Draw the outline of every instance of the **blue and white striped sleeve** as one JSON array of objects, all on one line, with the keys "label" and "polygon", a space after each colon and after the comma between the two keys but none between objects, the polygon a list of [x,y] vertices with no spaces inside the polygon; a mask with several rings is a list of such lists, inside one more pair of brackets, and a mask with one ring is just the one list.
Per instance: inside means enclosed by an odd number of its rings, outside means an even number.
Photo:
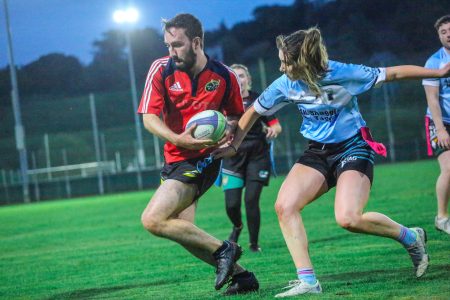
[{"label": "blue and white striped sleeve", "polygon": [[287,78],[285,74],[273,82],[256,100],[253,105],[256,112],[261,115],[267,116],[272,115],[277,111],[286,105],[289,104],[289,100],[287,98]]}]

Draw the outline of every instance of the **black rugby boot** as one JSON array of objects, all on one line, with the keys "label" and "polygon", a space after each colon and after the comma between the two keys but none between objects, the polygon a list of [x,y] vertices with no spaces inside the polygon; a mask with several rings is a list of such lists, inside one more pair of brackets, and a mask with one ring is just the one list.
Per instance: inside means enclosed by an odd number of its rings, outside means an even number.
[{"label": "black rugby boot", "polygon": [[245,271],[245,272],[232,276],[231,280],[226,290],[222,295],[230,295],[243,294],[251,292],[255,292],[259,290],[259,283],[255,276],[252,272]]},{"label": "black rugby boot", "polygon": [[223,286],[227,281],[231,275],[233,271],[233,267],[235,262],[239,259],[242,253],[242,248],[237,244],[233,242],[228,241],[224,241],[221,247],[214,252],[213,256],[216,262],[216,272],[215,289],[218,290],[223,287]]}]

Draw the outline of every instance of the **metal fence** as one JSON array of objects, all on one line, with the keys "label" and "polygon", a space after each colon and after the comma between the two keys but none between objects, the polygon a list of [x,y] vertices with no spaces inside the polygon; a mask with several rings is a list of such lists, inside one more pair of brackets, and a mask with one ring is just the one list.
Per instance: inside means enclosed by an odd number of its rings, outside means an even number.
[{"label": "metal fence", "polygon": [[[58,114],[49,114],[51,104],[44,105],[42,111],[38,111],[42,123],[33,123],[38,134],[27,135],[29,190],[31,201],[65,198],[143,189],[157,186],[159,182],[158,171],[161,167],[162,141],[143,131],[144,164],[139,164],[139,152],[136,134],[132,118],[124,119],[117,111],[128,109],[132,115],[131,104],[126,93],[119,93],[115,101],[111,95],[89,96],[58,101]],[[376,139],[387,146],[389,154],[387,158],[377,157],[377,163],[384,163],[400,161],[426,159],[425,132],[422,125],[423,115],[426,105],[421,87],[416,84],[414,87],[402,84],[402,89],[400,85],[372,91],[359,99],[360,108]],[[275,143],[275,157],[279,174],[285,174],[295,162],[306,145],[306,141],[298,133],[302,116],[292,104],[277,113],[284,130]],[[14,137],[10,131],[8,139],[0,139],[0,204],[24,202],[21,186],[23,179],[18,169],[3,166],[12,161],[18,161],[17,152],[14,148]],[[24,104],[25,120],[31,119],[26,114],[30,111],[36,114],[35,104]],[[2,126],[7,123],[12,124],[8,111],[3,111],[5,117],[0,125],[0,129],[9,128]],[[62,132],[47,129],[53,129],[60,124],[71,126]],[[400,97],[412,99],[406,108],[399,101]],[[117,124],[108,124],[119,118],[123,119]],[[74,119],[73,115],[75,110],[79,119]],[[98,101],[101,105],[94,105]]]}]

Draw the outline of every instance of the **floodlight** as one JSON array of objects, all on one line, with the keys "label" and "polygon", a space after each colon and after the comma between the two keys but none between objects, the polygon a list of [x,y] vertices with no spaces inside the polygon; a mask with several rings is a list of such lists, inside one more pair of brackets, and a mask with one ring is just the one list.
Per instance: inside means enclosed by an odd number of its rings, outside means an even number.
[{"label": "floodlight", "polygon": [[118,9],[120,10],[116,10],[113,14],[113,18],[116,23],[134,23],[138,20],[139,16],[139,13],[137,9],[131,7],[124,10]]},{"label": "floodlight", "polygon": [[128,8],[126,11],[126,16],[127,22],[131,23],[135,23],[138,19],[139,17],[139,13],[137,9],[133,8]]},{"label": "floodlight", "polygon": [[125,12],[122,10],[116,10],[113,14],[113,18],[116,23],[122,23],[125,21],[126,15],[125,17]]}]

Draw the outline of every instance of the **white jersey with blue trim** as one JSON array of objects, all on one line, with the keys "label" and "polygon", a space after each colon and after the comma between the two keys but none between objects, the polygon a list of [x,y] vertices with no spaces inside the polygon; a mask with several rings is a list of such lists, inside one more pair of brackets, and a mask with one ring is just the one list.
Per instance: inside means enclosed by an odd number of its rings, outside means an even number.
[{"label": "white jersey with blue trim", "polygon": [[303,121],[300,130],[301,134],[307,139],[322,143],[337,143],[347,139],[358,133],[366,124],[359,111],[356,96],[383,82],[386,76],[385,68],[373,68],[361,65],[346,64],[334,61],[329,61],[328,70],[324,78],[319,82],[321,95],[317,96],[310,91],[306,84],[301,81],[292,81],[286,75],[282,75],[267,88],[254,103],[255,111],[262,115],[271,115],[282,107],[290,103],[296,104],[303,117]]},{"label": "white jersey with blue trim", "polygon": [[[425,79],[422,82],[423,85],[434,86],[439,87],[439,102],[441,109],[442,114],[442,118],[445,123],[450,124],[450,77],[445,78],[441,78]],[[442,47],[428,59],[425,65],[426,68],[438,69],[442,68],[445,64],[450,62],[450,54]],[[432,117],[431,112],[429,108],[427,108],[427,116]]]}]

